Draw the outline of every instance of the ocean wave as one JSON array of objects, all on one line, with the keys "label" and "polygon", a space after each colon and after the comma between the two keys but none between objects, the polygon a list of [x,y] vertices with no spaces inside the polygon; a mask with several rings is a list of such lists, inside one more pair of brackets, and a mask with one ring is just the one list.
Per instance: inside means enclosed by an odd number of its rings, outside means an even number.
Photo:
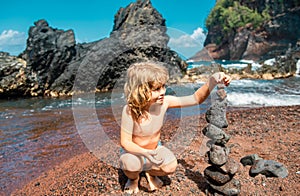
[{"label": "ocean wave", "polygon": [[300,100],[298,95],[287,95],[279,94],[271,96],[267,96],[262,94],[256,93],[237,93],[233,92],[229,94],[228,94],[227,98],[230,106],[234,106],[243,107],[243,106],[247,107],[268,106],[285,106],[296,105],[300,105]]},{"label": "ocean wave", "polygon": [[300,105],[300,101],[299,97],[300,93],[299,82],[300,82],[299,78],[293,77],[288,79],[266,80],[240,80],[232,81],[231,85],[226,89],[228,96],[229,103],[233,106],[242,106],[244,105],[248,107],[255,106],[279,106],[296,105]]},{"label": "ocean wave", "polygon": [[213,61],[188,61],[188,65],[187,69],[198,68],[196,67],[206,66],[210,66],[213,64],[211,63],[216,63],[220,64],[223,68],[230,69],[228,68],[241,69],[247,67],[250,63],[251,65],[253,70],[254,70],[262,66],[262,65],[254,61],[250,60],[241,60],[237,61],[221,60],[217,60]]}]

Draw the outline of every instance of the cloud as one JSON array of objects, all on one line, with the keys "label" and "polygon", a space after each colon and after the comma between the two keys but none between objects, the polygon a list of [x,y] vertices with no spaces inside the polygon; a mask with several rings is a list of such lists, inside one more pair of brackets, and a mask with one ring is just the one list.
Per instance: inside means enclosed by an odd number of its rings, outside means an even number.
[{"label": "cloud", "polygon": [[204,42],[206,38],[206,35],[203,29],[199,27],[200,28],[195,29],[191,35],[190,34],[180,33],[181,34],[172,32],[170,36],[169,47],[177,52],[181,54],[185,57],[190,57],[203,48]]},{"label": "cloud", "polygon": [[195,30],[194,30],[193,34],[189,35],[189,34],[180,35],[182,36],[175,38],[172,37],[170,40],[170,44],[171,43],[178,46],[187,48],[203,46],[204,41],[206,37],[206,36],[202,28],[201,29],[200,27]]},{"label": "cloud", "polygon": [[26,37],[24,32],[20,32],[13,30],[4,30],[0,35],[0,51],[8,52],[13,55],[17,55],[22,52],[25,48],[26,44]]},{"label": "cloud", "polygon": [[198,42],[202,45],[203,45],[206,38],[206,35],[203,29],[199,27],[199,28],[196,29],[190,37]]}]

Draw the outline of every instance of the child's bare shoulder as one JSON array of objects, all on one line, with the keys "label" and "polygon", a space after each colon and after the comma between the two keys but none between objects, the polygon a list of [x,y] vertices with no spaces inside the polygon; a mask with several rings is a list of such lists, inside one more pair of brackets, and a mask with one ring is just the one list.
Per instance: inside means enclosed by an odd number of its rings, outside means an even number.
[{"label": "child's bare shoulder", "polygon": [[131,116],[130,111],[130,109],[128,105],[126,104],[123,108],[122,115],[124,115]]}]

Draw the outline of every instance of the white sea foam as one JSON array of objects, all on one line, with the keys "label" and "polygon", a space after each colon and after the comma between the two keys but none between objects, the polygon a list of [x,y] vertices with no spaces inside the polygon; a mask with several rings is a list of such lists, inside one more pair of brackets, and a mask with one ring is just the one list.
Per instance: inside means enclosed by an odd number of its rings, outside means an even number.
[{"label": "white sea foam", "polygon": [[203,66],[208,66],[212,64],[210,63],[217,63],[221,64],[221,66],[227,69],[230,68],[241,69],[247,67],[250,63],[251,65],[253,70],[254,70],[262,66],[262,65],[254,61],[250,60],[231,61],[224,60],[218,60],[214,61],[200,61],[196,62],[192,61],[187,62],[189,63],[188,68],[189,69],[195,68]]},{"label": "white sea foam", "polygon": [[248,64],[240,63],[233,63],[231,64],[222,64],[221,63],[222,67],[227,68],[234,68],[239,69],[244,68],[248,66]]},{"label": "white sea foam", "polygon": [[300,76],[300,59],[299,59],[296,64],[296,76]]},{"label": "white sea foam", "polygon": [[227,88],[228,100],[231,106],[245,106],[249,107],[254,106],[279,106],[296,105],[300,105],[300,101],[299,97],[300,93],[300,88],[297,87],[298,80],[290,78],[292,79],[272,80],[239,80],[233,81],[228,89]]},{"label": "white sea foam", "polygon": [[190,63],[196,62],[193,60],[188,60],[185,62]]},{"label": "white sea foam", "polygon": [[257,80],[246,79],[242,80],[233,80],[231,83],[230,87],[232,87],[232,90],[236,91],[237,90],[242,91],[251,89],[255,91],[257,91],[257,90],[271,87],[273,85],[274,81],[265,81]]},{"label": "white sea foam", "polygon": [[264,60],[264,64],[268,65],[273,66],[276,61],[275,58],[271,58],[273,59],[269,59],[265,61]]},{"label": "white sea foam", "polygon": [[240,62],[248,64],[251,64],[255,62],[252,60],[247,60],[243,59],[241,60],[240,61]]},{"label": "white sea foam", "polygon": [[228,94],[227,99],[228,97],[229,105],[231,106],[246,107],[267,106],[281,106],[296,105],[300,105],[300,101],[299,96],[295,95],[276,95],[276,94],[271,96],[255,93],[237,93],[233,92]]}]

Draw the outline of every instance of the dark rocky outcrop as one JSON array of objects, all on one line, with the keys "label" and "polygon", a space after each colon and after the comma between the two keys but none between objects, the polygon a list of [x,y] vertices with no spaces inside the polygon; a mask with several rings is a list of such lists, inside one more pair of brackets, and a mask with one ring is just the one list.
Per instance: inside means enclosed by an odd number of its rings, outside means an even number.
[{"label": "dark rocky outcrop", "polygon": [[[102,91],[111,90],[115,84],[119,82],[130,64],[139,61],[158,61],[168,67],[172,81],[176,80],[185,70],[187,65],[178,55],[167,46],[169,38],[166,32],[165,20],[162,16],[156,9],[152,7],[150,0],[139,0],[135,3],[132,3],[125,8],[120,8],[115,17],[113,30],[109,37],[90,43],[76,44],[74,32],[71,29],[66,31],[53,28],[49,26],[46,20],[40,20],[35,22],[33,26],[29,28],[29,34],[25,51],[20,54],[18,59],[22,59],[23,64],[17,63],[8,66],[7,63],[1,63],[0,82],[0,97],[19,96],[54,96],[70,95],[75,92],[98,91]],[[4,71],[10,66],[10,71]],[[7,58],[3,54],[1,58]]]},{"label": "dark rocky outcrop", "polygon": [[[258,0],[251,1],[241,0],[243,1],[229,0],[219,0],[217,3],[231,4],[233,2],[237,2],[242,6],[244,6],[252,10],[256,10],[261,16],[265,10],[268,12],[270,18],[256,27],[252,22],[248,23],[243,26],[234,28],[229,31],[223,31],[226,22],[222,21],[217,22],[208,27],[208,34],[204,44],[205,46],[204,50],[208,51],[210,58],[215,59],[236,60],[245,59],[258,61],[278,57],[276,56],[284,55],[289,48],[295,49],[296,46],[300,39],[300,29],[298,28],[300,25],[300,5],[299,1],[288,1],[266,0],[262,1]],[[202,54],[207,54],[201,51],[190,59],[197,60],[205,58]]]},{"label": "dark rocky outcrop", "polygon": [[[21,93],[27,92],[34,88],[34,84],[33,82],[36,78],[34,74],[30,74],[30,70],[26,65],[26,61],[20,58],[18,58],[14,56],[9,56],[9,54],[4,52],[0,52],[0,86],[1,86],[0,90],[0,94],[3,96],[9,94],[12,96],[17,96]],[[27,76],[30,75],[29,77]]]}]

